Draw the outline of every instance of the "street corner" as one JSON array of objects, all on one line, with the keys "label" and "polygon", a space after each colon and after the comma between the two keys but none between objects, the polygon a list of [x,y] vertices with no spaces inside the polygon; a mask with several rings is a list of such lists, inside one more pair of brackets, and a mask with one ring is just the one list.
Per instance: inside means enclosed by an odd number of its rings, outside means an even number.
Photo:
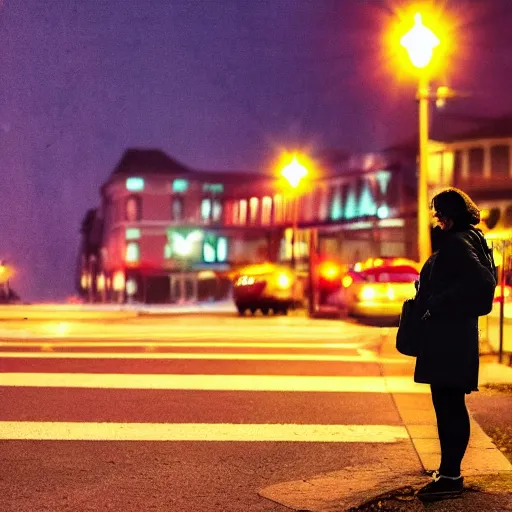
[{"label": "street corner", "polygon": [[393,496],[397,493],[397,489],[405,489],[412,494],[412,489],[420,487],[428,482],[428,478],[421,474],[420,470],[401,473],[390,467],[380,464],[371,464],[363,466],[346,467],[341,470],[320,475],[307,479],[285,482],[272,485],[260,490],[258,494],[263,497],[297,511],[320,512],[343,512],[351,510],[358,511],[361,504],[372,503],[380,496]]},{"label": "street corner", "polygon": [[496,474],[478,475],[465,478],[465,489],[461,496],[454,499],[442,500],[423,504],[416,496],[416,492],[422,485],[407,485],[389,492],[383,493],[362,502],[359,506],[347,509],[337,508],[328,509],[323,512],[418,512],[422,511],[441,512],[475,512],[483,510],[487,512],[503,512],[512,511],[512,472],[504,472]]}]

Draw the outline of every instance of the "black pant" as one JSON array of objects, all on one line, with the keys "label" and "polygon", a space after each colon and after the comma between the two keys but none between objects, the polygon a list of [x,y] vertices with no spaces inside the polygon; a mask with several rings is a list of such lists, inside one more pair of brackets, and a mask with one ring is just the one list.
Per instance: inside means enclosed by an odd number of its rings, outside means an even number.
[{"label": "black pant", "polygon": [[469,442],[470,432],[470,422],[468,413],[465,402],[465,391],[458,389],[431,385],[431,389],[432,399],[436,415],[438,432],[441,449],[441,464],[439,470],[442,475],[456,477],[460,475],[460,466]]}]

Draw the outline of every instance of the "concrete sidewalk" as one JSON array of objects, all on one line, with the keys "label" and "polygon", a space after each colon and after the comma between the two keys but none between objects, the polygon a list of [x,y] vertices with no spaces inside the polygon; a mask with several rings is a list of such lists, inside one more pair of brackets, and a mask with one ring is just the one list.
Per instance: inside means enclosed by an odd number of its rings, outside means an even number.
[{"label": "concrete sidewalk", "polygon": [[[463,473],[467,490],[461,498],[424,505],[414,497],[414,491],[430,481],[425,471],[436,469],[439,462],[440,451],[435,418],[428,386],[415,384],[412,379],[414,359],[408,357],[409,362],[401,365],[381,364],[383,375],[398,412],[409,434],[409,441],[417,455],[416,470],[402,470],[405,462],[399,459],[382,461],[373,465],[343,468],[338,471],[303,480],[285,482],[262,489],[259,495],[282,504],[293,510],[318,512],[367,511],[412,511],[429,510],[441,512],[459,511],[470,512],[492,511],[499,512],[512,511],[512,466],[472,417],[471,420],[471,440],[463,462]],[[481,366],[480,385],[496,383],[512,385],[512,368],[492,362],[484,362]],[[394,349],[395,329],[387,331],[380,355],[387,357],[405,358]],[[410,387],[405,392],[402,385],[399,393],[395,392],[398,380],[402,381],[407,373],[410,377]]]}]

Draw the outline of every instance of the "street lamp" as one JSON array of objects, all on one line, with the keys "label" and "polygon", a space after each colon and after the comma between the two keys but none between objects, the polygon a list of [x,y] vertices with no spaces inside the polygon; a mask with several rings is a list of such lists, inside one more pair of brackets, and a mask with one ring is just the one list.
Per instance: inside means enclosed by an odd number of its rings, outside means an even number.
[{"label": "street lamp", "polygon": [[429,128],[428,124],[430,92],[429,94],[429,85],[428,68],[433,56],[435,48],[441,43],[438,37],[427,27],[423,23],[421,14],[417,13],[414,18],[415,23],[412,29],[401,38],[401,45],[406,49],[411,62],[419,71],[419,78],[417,94],[419,105],[419,165],[418,188],[418,255],[420,263],[424,263],[428,258],[431,252],[430,241],[430,221],[429,216],[430,208],[428,198],[428,158]]},{"label": "street lamp", "polygon": [[294,200],[293,207],[293,220],[291,250],[291,264],[292,268],[296,269],[296,252],[295,247],[297,238],[298,224],[298,188],[302,179],[304,179],[308,174],[307,168],[298,161],[297,155],[294,155],[290,163],[283,167],[281,174],[288,182],[293,191],[293,196]]}]

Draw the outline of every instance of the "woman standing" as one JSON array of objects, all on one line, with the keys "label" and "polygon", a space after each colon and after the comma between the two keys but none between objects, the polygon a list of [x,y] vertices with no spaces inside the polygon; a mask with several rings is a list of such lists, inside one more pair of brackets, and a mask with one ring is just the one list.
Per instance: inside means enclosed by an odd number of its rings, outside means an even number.
[{"label": "woman standing", "polygon": [[465,395],[478,390],[479,352],[478,317],[491,312],[497,278],[492,255],[480,230],[474,228],[480,221],[480,211],[471,199],[462,191],[452,188],[437,194],[431,202],[439,225],[434,231],[432,243],[434,252],[421,269],[417,299],[422,315],[419,353],[417,357],[414,378],[415,382],[430,384],[441,449],[441,460],[439,470],[433,473],[433,480],[418,492],[418,497],[424,501],[450,498],[462,493],[461,462],[468,445],[470,434],[470,421],[465,402]]}]

